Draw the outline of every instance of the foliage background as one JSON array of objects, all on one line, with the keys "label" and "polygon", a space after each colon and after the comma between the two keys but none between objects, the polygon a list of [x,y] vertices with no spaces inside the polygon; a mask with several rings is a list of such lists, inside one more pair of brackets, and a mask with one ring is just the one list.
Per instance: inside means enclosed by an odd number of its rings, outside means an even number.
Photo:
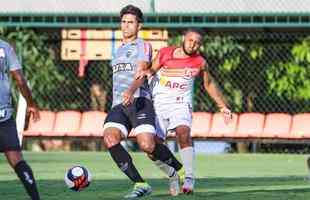
[{"label": "foliage background", "polygon": [[[293,113],[310,111],[310,33],[305,32],[276,30],[268,31],[263,30],[251,31],[208,30],[204,38],[202,50],[208,61],[210,73],[214,76],[226,96],[228,101],[235,112],[286,112]],[[112,76],[108,61],[90,61],[87,67],[85,77],[81,78],[77,77],[78,61],[63,61],[60,57],[61,40],[59,29],[0,28],[0,36],[15,46],[18,55],[23,65],[25,74],[33,91],[36,100],[41,108],[57,111],[71,109],[84,111],[90,109],[90,88],[94,83],[99,84],[107,93],[107,102],[106,109],[109,110],[112,97],[111,91],[112,81]],[[202,79],[198,79],[195,84],[194,93],[194,111],[216,112],[217,108],[203,89]],[[169,44],[176,45],[181,42],[180,30],[169,30]],[[17,96],[15,91],[14,95],[15,101]]]}]

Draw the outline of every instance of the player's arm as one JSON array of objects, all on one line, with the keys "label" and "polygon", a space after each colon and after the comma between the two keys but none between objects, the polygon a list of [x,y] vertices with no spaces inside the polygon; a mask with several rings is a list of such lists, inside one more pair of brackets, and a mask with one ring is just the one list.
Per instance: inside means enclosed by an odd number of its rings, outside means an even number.
[{"label": "player's arm", "polygon": [[140,71],[135,75],[136,79],[145,78],[149,78],[158,72],[159,70],[162,66],[160,62],[160,53],[159,51],[153,60],[151,65],[142,71]]},{"label": "player's arm", "polygon": [[149,76],[152,76],[157,73],[162,66],[162,64],[160,62],[160,52],[158,52],[158,53],[152,62],[151,68],[148,70]]},{"label": "player's arm", "polygon": [[[144,83],[145,79],[145,77],[142,77],[138,79],[135,79],[129,88],[129,90],[133,93]],[[140,61],[138,61],[137,64],[137,70],[135,76],[136,76],[142,72],[148,69],[150,65],[150,62]]]},{"label": "player's arm", "polygon": [[11,74],[16,83],[18,88],[23,96],[26,100],[27,104],[27,112],[31,115],[32,115],[34,121],[36,121],[40,119],[39,111],[37,106],[32,97],[31,91],[30,90],[24,77],[21,69],[17,69],[19,70],[15,70],[11,71]]},{"label": "player's arm", "polygon": [[220,90],[211,74],[208,71],[206,65],[206,61],[203,65],[205,70],[203,72],[204,87],[210,96],[215,102],[222,113],[223,113],[225,122],[226,123],[230,122],[230,121],[232,118],[232,114],[230,109],[225,99],[221,90]]},{"label": "player's arm", "polygon": [[[133,95],[138,88],[142,86],[145,80],[145,77],[140,77],[142,78],[138,78],[134,79],[134,80],[128,89],[124,92],[122,96],[123,96],[123,105],[128,105],[133,102]],[[141,72],[147,69],[150,64],[150,63],[143,61],[138,61],[137,64],[137,70],[135,76],[135,77],[139,76],[137,75],[142,73]]]},{"label": "player's arm", "polygon": [[[141,72],[146,70],[150,66],[151,62],[152,49],[150,45],[151,44],[145,43],[142,48],[142,46],[141,45],[138,49],[138,57],[136,65],[137,65],[137,69],[135,73],[135,77],[137,77]],[[145,80],[145,77],[140,77],[142,78],[135,78],[131,85],[129,87],[123,94],[123,105],[128,105],[133,102],[133,95],[138,88],[142,86]]]}]

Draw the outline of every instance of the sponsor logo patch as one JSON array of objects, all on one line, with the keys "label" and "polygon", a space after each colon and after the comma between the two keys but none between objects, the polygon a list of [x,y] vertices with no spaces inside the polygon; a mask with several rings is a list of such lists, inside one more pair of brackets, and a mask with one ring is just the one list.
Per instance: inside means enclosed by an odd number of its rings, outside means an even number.
[{"label": "sponsor logo patch", "polygon": [[115,73],[123,71],[133,71],[133,67],[131,63],[119,63],[115,65],[113,65],[113,73]]},{"label": "sponsor logo patch", "polygon": [[173,89],[178,89],[185,90],[187,88],[187,84],[185,83],[180,83],[168,80],[164,78],[161,78],[160,81],[160,85]]}]

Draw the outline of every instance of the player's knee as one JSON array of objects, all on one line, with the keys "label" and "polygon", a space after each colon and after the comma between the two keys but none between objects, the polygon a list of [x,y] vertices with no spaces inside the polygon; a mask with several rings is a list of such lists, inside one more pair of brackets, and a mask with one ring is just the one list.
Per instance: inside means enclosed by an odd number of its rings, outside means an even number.
[{"label": "player's knee", "polygon": [[186,148],[184,147],[192,146],[192,140],[191,138],[189,129],[185,129],[187,128],[183,129],[180,130],[180,128],[176,133],[179,144],[181,148]]},{"label": "player's knee", "polygon": [[6,157],[8,161],[8,162],[13,169],[16,165],[17,164],[23,159],[21,152],[17,151],[9,151],[5,152]]},{"label": "player's knee", "polygon": [[121,138],[120,134],[115,131],[112,129],[109,128],[104,131],[104,137],[103,139],[105,147],[108,149],[117,144],[120,143],[121,139]]},{"label": "player's knee", "polygon": [[164,142],[164,140],[158,136],[156,134],[154,138],[155,142],[155,143],[159,144],[163,144]]},{"label": "player's knee", "polygon": [[139,141],[139,146],[141,150],[148,154],[150,154],[154,151],[155,147],[155,143],[154,142],[146,141],[141,141],[140,143]]}]

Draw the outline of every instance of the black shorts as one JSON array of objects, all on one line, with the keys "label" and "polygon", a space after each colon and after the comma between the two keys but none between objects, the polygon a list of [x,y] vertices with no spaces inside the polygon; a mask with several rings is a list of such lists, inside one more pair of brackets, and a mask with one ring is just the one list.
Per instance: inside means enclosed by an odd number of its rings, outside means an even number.
[{"label": "black shorts", "polygon": [[0,152],[11,151],[20,151],[21,149],[18,137],[18,133],[16,127],[16,123],[14,119],[12,118],[9,119],[3,122],[0,122]]},{"label": "black shorts", "polygon": [[144,97],[139,97],[134,100],[133,104],[129,105],[130,106],[125,106],[121,104],[114,106],[107,116],[104,123],[104,128],[113,127],[120,129],[123,134],[127,137],[128,134],[133,127],[137,133],[144,132],[148,132],[155,133],[155,112],[153,106],[152,101]]}]

